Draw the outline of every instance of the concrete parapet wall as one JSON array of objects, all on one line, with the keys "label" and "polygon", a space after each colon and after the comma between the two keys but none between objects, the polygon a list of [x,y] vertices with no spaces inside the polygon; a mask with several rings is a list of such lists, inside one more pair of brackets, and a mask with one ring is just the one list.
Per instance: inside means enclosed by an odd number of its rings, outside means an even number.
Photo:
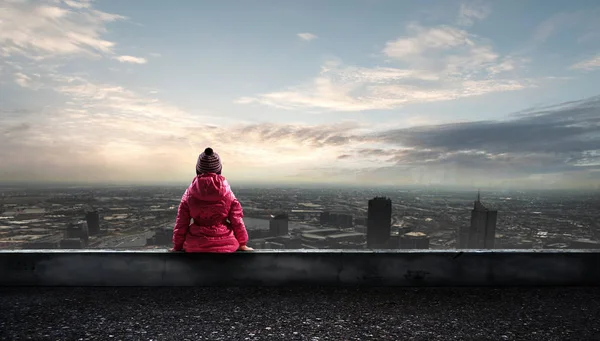
[{"label": "concrete parapet wall", "polygon": [[429,251],[295,250],[259,251],[248,253],[220,254],[201,254],[169,253],[163,251],[61,250],[20,250],[16,251],[0,251],[0,286],[222,286],[333,285],[337,286],[356,285],[383,286],[545,286],[600,285],[600,252],[583,250],[556,251],[552,250],[532,251],[512,250],[474,251]]}]

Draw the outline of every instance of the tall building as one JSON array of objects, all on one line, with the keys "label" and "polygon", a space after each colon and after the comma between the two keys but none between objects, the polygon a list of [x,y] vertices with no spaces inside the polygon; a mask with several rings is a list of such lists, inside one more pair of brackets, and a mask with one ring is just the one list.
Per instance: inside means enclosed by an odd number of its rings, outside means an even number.
[{"label": "tall building", "polygon": [[283,236],[288,235],[289,231],[289,218],[287,214],[280,214],[275,216],[270,220],[269,224],[269,228],[270,232],[269,235],[273,237],[278,236]]},{"label": "tall building", "polygon": [[459,231],[459,240],[458,247],[464,249],[494,249],[497,214],[497,210],[490,210],[481,203],[480,197],[480,193],[478,193],[477,199],[474,203],[474,208],[471,213],[471,224],[467,227],[462,227]]},{"label": "tall building", "polygon": [[408,232],[400,237],[399,246],[400,249],[429,249],[430,239],[427,235],[421,232]]},{"label": "tall building", "polygon": [[320,213],[320,224],[323,225],[327,225],[329,222],[329,217],[330,213],[327,211],[325,211]]},{"label": "tall building", "polygon": [[368,204],[367,225],[367,248],[385,248],[387,247],[391,232],[391,224],[392,204],[391,199],[384,197],[376,197],[373,199],[369,200]]},{"label": "tall building", "polygon": [[98,211],[94,210],[86,213],[86,219],[89,235],[96,235],[100,233],[100,221]]},{"label": "tall building", "polygon": [[80,239],[83,245],[83,246],[87,246],[89,238],[89,234],[88,227],[85,221],[77,221],[68,225],[65,231],[64,235],[64,239]]}]

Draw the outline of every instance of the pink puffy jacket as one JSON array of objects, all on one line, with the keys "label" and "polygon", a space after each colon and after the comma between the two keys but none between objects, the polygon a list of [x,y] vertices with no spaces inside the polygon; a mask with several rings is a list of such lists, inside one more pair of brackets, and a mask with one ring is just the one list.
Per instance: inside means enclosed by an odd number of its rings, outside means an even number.
[{"label": "pink puffy jacket", "polygon": [[[183,195],[179,208],[173,235],[174,249],[189,252],[234,252],[242,245],[247,245],[248,235],[243,220],[243,211],[241,205],[233,193],[227,181],[223,176],[212,173],[206,173],[196,177]],[[190,226],[191,218],[193,218],[193,222]]]}]

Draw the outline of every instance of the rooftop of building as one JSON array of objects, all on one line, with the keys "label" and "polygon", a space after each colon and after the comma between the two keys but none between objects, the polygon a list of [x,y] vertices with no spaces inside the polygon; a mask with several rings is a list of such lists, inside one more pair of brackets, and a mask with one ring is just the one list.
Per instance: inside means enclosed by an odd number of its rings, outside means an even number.
[{"label": "rooftop of building", "polygon": [[418,238],[426,237],[427,235],[425,233],[419,232],[407,232],[409,233],[405,233],[404,236]]},{"label": "rooftop of building", "polygon": [[600,291],[596,288],[420,288],[320,288],[224,287],[152,288],[126,287],[91,288],[0,287],[0,339],[5,340],[235,340],[507,340],[593,340],[600,334],[600,304]]}]

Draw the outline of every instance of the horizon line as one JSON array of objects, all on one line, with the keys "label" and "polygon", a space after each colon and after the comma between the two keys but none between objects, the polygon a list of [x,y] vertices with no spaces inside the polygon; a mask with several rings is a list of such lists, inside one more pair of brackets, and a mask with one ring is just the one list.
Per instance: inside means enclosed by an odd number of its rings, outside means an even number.
[{"label": "horizon line", "polygon": [[[542,192],[600,192],[600,188],[580,188],[576,187],[570,188],[527,188],[523,187],[517,188],[512,188],[497,186],[458,186],[438,184],[434,185],[410,184],[371,184],[351,183],[305,182],[286,183],[278,182],[249,182],[245,181],[231,184],[232,187],[267,188],[300,188],[355,189],[373,189],[379,190],[383,189],[396,190],[450,190],[464,192],[490,191],[513,192],[533,191]],[[188,186],[190,181],[165,181],[143,182],[117,181],[76,182],[56,181],[0,181],[0,188],[13,187],[21,188],[24,187],[100,187],[161,187],[165,186],[170,187]]]}]

